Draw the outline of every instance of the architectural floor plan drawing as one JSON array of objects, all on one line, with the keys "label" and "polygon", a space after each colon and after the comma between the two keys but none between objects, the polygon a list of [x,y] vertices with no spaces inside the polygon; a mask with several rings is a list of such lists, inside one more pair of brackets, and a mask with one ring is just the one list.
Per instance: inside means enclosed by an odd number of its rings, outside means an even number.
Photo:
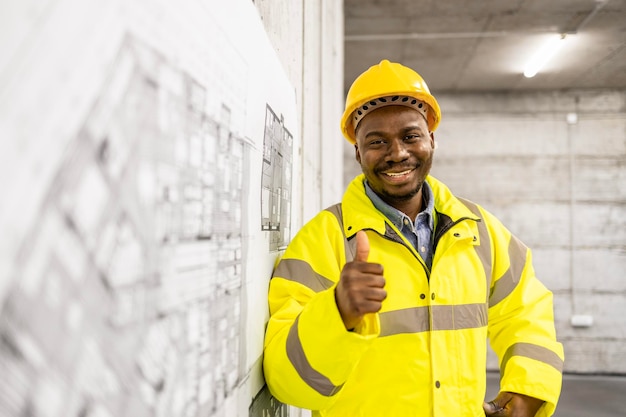
[{"label": "architectural floor plan drawing", "polygon": [[290,219],[292,167],[292,161],[293,137],[273,110],[267,106],[263,148],[262,193],[261,198],[262,230],[270,232],[270,246],[273,251],[283,247],[288,243],[290,234]]},{"label": "architectural floor plan drawing", "polygon": [[0,316],[0,416],[30,415],[56,417],[212,416],[243,378],[239,373],[240,341],[242,262],[246,255],[242,239],[242,194],[247,193],[243,162],[249,157],[250,143],[232,132],[229,126],[230,109],[224,107],[219,121],[203,112],[208,89],[172,66],[149,48],[129,36],[124,43],[106,85],[57,172],[38,217],[23,245],[13,273],[21,277],[10,289]]},{"label": "architectural floor plan drawing", "polygon": [[262,366],[264,327],[268,318],[267,289],[275,261],[291,237],[292,223],[293,167],[299,151],[296,93],[273,49],[254,3],[247,0],[163,2],[147,0],[59,0],[52,2],[9,2],[0,4],[0,20],[8,56],[0,61],[0,229],[4,235],[0,242],[0,417],[271,417],[301,414],[273,399],[264,386]]}]

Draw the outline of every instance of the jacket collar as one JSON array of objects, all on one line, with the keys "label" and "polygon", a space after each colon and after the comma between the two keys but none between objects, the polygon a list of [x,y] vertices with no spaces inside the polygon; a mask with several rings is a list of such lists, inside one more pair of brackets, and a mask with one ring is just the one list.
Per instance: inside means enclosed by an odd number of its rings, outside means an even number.
[{"label": "jacket collar", "polygon": [[[365,176],[361,174],[354,178],[348,186],[342,200],[342,205],[344,225],[344,230],[346,237],[351,238],[357,231],[365,229],[373,230],[384,236],[386,229],[385,216],[375,208],[372,202],[365,192]],[[459,201],[445,185],[433,177],[429,175],[426,180],[430,186],[433,194],[435,212],[442,214],[447,217],[453,222],[455,222],[462,218],[469,218],[476,219],[476,217],[464,204]]]}]

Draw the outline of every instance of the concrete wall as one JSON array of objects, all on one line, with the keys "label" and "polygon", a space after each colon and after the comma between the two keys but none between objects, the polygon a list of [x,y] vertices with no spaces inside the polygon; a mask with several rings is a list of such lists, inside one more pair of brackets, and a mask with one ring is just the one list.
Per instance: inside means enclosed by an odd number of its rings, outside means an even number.
[{"label": "concrete wall", "polygon": [[[312,1],[298,0],[253,0],[270,40],[295,90],[300,124],[301,148],[300,165],[294,168],[294,187],[298,188],[293,202],[294,231],[324,208],[339,201],[343,193],[343,184],[337,179],[343,176],[343,141],[338,127],[343,108],[343,0],[331,0]],[[292,415],[299,412],[291,407]],[[306,416],[306,410],[300,410]],[[266,293],[258,296],[265,297]]]},{"label": "concrete wall", "polygon": [[[315,2],[302,0],[255,0],[256,5],[268,35],[296,91],[298,110],[300,116],[302,141],[301,166],[294,168],[294,186],[299,188],[299,200],[293,202],[296,229],[324,208],[339,201],[343,192],[343,183],[337,179],[343,176],[343,160],[342,143],[338,126],[343,106],[343,1],[323,0]],[[310,416],[310,411],[289,407],[289,416]]]},{"label": "concrete wall", "polygon": [[[585,373],[626,373],[626,243],[626,91],[574,91],[517,94],[489,94],[437,95],[442,111],[442,122],[436,134],[438,144],[432,173],[447,184],[457,194],[478,202],[498,216],[504,224],[533,250],[536,275],[554,292],[555,315],[558,338],[564,343],[566,356],[565,371]],[[345,159],[347,178],[358,170],[351,151]],[[584,324],[593,321],[589,327],[573,327],[572,318]],[[490,355],[489,368],[497,368],[495,358]]]},{"label": "concrete wall", "polygon": [[343,159],[341,134],[339,130],[339,123],[343,108],[343,1],[324,0],[315,2],[300,0],[255,0],[256,4],[268,34],[296,90],[301,121],[302,149],[302,162],[296,184],[301,188],[302,202],[297,206],[303,224],[321,209],[339,201],[343,192],[343,184],[336,179],[343,176]]}]

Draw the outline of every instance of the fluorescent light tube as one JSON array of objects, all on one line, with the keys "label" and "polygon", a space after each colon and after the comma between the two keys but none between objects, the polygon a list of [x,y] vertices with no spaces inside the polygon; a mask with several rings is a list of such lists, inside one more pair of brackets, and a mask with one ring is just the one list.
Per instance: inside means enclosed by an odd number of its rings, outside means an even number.
[{"label": "fluorescent light tube", "polygon": [[563,45],[566,38],[565,34],[552,37],[543,45],[526,65],[524,71],[524,76],[528,78],[534,77],[543,67],[558,51]]}]

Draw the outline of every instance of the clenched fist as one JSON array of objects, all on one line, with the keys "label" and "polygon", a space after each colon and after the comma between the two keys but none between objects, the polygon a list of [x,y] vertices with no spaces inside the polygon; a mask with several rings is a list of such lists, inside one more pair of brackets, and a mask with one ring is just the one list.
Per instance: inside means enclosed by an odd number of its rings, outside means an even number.
[{"label": "clenched fist", "polygon": [[483,408],[486,416],[501,417],[534,417],[544,401],[521,394],[509,392],[500,392],[493,401],[483,403]]}]

